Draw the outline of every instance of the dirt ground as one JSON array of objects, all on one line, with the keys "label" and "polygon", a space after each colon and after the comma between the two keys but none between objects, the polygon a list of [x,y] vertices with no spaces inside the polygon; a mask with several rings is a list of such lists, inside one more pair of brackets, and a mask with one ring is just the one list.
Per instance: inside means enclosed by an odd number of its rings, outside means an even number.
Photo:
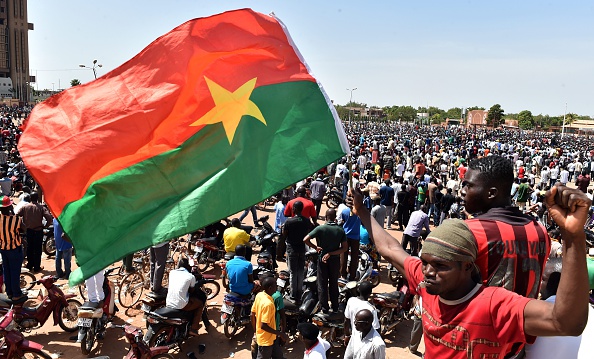
[{"label": "dirt ground", "polygon": [[[183,344],[181,350],[169,352],[176,358],[185,358],[188,352],[194,351],[198,357],[198,344],[205,344],[206,348],[203,358],[231,358],[246,359],[251,357],[249,348],[253,334],[250,327],[240,331],[231,341],[223,335],[223,328],[220,324],[220,309],[224,293],[223,288],[217,297],[208,302],[208,311],[209,317],[216,330],[208,333],[201,327],[200,336],[192,338]],[[69,338],[76,334],[63,332],[50,318],[43,327],[24,334],[26,338],[44,345],[44,349],[55,358],[87,358],[81,352],[79,344]],[[409,339],[413,321],[408,321],[399,324],[394,331],[387,334],[384,339],[387,349],[387,358],[419,358],[406,349]],[[105,339],[97,343],[94,350],[89,357],[102,356],[108,356],[112,358],[124,358],[129,349],[124,336],[123,330],[116,328],[108,328]],[[129,309],[120,308],[115,324],[131,323],[145,330],[146,326],[139,303],[137,306]],[[284,349],[285,358],[292,359],[303,358],[304,344],[298,340],[293,339]],[[385,260],[381,266],[381,284],[374,289],[374,293],[391,292],[395,290],[388,278]],[[47,258],[44,253],[43,260],[44,271],[36,277],[55,274],[54,258]],[[343,358],[344,348],[335,348],[328,351],[328,358]],[[220,269],[216,266],[210,266],[206,273],[220,276]],[[274,214],[270,207],[265,211],[259,211],[259,215],[269,214],[273,222]],[[399,241],[402,236],[402,232],[390,230],[391,234]],[[36,286],[30,292],[31,296],[36,296],[40,286]],[[286,269],[286,263],[279,261],[279,269]],[[243,222],[247,224],[252,224],[250,214]],[[74,293],[78,293],[78,288],[68,288]],[[424,352],[424,347],[421,342],[420,352]],[[29,303],[34,304],[36,300],[32,299]],[[66,283],[64,279],[57,284]],[[253,255],[254,262],[258,255]]]}]

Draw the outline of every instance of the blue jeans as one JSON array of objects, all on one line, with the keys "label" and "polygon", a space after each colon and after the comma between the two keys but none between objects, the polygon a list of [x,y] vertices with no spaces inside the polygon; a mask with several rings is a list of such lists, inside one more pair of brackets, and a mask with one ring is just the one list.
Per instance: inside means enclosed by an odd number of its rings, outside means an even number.
[{"label": "blue jeans", "polygon": [[3,262],[2,264],[4,281],[6,289],[6,293],[8,297],[19,297],[23,294],[20,287],[20,278],[21,268],[23,261],[23,254],[22,247],[20,246],[12,250],[0,250],[0,254]]},{"label": "blue jeans", "polygon": [[[71,264],[72,254],[73,248],[62,250],[56,250],[55,262],[56,274],[59,278],[64,276],[67,277],[71,274]],[[62,270],[62,259],[64,263],[64,270]]]}]

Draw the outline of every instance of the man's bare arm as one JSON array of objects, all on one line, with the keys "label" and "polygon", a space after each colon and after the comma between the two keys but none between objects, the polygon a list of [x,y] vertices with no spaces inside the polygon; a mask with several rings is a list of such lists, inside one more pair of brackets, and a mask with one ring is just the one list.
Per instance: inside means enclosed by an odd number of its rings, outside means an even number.
[{"label": "man's bare arm", "polygon": [[369,212],[362,202],[362,195],[359,189],[355,189],[351,193],[352,206],[354,213],[358,215],[361,221],[369,233],[370,239],[372,239],[379,253],[393,265],[394,265],[399,272],[404,274],[404,262],[406,258],[410,256],[402,247],[400,243],[387,232],[383,228],[376,220],[372,218]]},{"label": "man's bare arm", "polygon": [[563,242],[562,270],[556,299],[554,304],[548,302],[536,300],[530,301],[524,309],[524,319],[525,333],[534,336],[575,336],[580,335],[587,324],[589,299],[589,284],[586,261],[586,251],[584,225],[586,221],[591,202],[584,193],[578,190],[559,185],[548,191],[545,197],[545,202],[553,219],[560,226]]}]

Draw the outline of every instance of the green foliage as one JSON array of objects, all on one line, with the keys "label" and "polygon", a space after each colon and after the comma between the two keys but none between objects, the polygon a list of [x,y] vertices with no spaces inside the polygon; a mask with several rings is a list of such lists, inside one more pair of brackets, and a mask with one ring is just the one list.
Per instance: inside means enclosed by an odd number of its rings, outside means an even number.
[{"label": "green foliage", "polygon": [[469,107],[468,106],[467,111],[478,110],[485,110],[485,108],[484,107],[474,106],[473,107]]},{"label": "green foliage", "polygon": [[417,111],[418,110],[411,106],[391,106],[383,108],[384,112],[386,115],[387,120],[394,121],[411,122],[416,119]]},{"label": "green foliage", "polygon": [[499,127],[501,124],[503,120],[504,111],[499,104],[496,104],[492,106],[488,112],[487,117],[487,124],[491,125],[494,128]]},{"label": "green foliage", "polygon": [[453,107],[455,108],[451,108],[445,112],[444,116],[445,118],[454,119],[461,119],[462,117],[462,109],[458,107]]},{"label": "green foliage", "polygon": [[534,118],[530,110],[523,110],[517,115],[518,125],[521,129],[532,129],[534,126]]},{"label": "green foliage", "polygon": [[78,79],[74,79],[70,81],[71,87],[77,86],[81,84],[81,83]]}]

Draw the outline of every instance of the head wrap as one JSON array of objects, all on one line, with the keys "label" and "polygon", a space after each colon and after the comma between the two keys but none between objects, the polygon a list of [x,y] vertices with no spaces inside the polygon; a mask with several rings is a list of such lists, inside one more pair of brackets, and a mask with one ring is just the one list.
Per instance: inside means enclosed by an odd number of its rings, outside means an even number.
[{"label": "head wrap", "polygon": [[422,250],[422,254],[430,254],[443,259],[453,261],[474,262],[477,256],[477,246],[475,238],[469,228],[464,221],[457,219],[450,219],[444,221],[429,234],[423,245]]}]

